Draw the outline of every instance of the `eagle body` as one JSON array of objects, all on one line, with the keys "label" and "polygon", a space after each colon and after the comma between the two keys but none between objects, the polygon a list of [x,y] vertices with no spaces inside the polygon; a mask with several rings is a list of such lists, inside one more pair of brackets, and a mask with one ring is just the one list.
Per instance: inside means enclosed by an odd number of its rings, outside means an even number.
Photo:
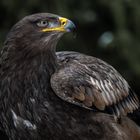
[{"label": "eagle body", "polygon": [[[89,110],[68,103],[64,101],[57,97],[51,87],[50,80],[51,76],[48,70],[48,66],[46,63],[46,58],[44,55],[45,59],[43,60],[40,59],[41,63],[37,64],[34,59],[29,65],[28,68],[18,65],[19,66],[14,68],[9,69],[3,73],[3,77],[0,82],[3,96],[1,96],[0,101],[2,103],[1,112],[2,112],[1,117],[2,127],[6,129],[7,134],[11,140],[33,140],[47,140],[45,139],[52,140],[61,140],[65,139],[84,140],[91,139],[96,136],[97,139],[105,136],[101,135],[99,134],[103,131],[99,125],[100,133],[96,132],[97,130],[92,126],[98,125],[98,122],[92,121],[95,114]],[[17,71],[17,67],[23,67],[19,70],[21,71]],[[66,54],[66,59],[69,59],[67,53]],[[62,52],[63,56],[66,52]],[[4,76],[5,72],[8,76]],[[59,65],[61,62],[60,58]]]},{"label": "eagle body", "polygon": [[[138,108],[139,104],[138,99],[122,76],[110,65],[99,59],[75,52],[55,52],[55,48],[58,41],[64,32],[70,32],[74,27],[72,22],[59,16],[45,13],[28,16],[23,19],[14,26],[8,35],[1,53],[0,60],[0,119],[1,129],[5,131],[10,140],[72,140],[93,140],[106,138],[106,140],[120,140],[120,134],[115,138],[116,130],[107,120],[114,120],[114,116],[118,117],[127,115],[127,113],[131,113]],[[98,112],[105,112],[113,115],[98,115]],[[104,120],[104,125],[101,124]]]}]

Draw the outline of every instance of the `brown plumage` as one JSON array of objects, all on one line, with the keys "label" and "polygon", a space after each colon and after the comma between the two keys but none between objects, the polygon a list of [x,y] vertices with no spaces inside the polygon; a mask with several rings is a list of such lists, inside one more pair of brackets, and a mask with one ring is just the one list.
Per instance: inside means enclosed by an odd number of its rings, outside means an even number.
[{"label": "brown plumage", "polygon": [[66,101],[80,106],[89,109],[94,109],[94,105],[97,109],[102,110],[104,110],[108,108],[112,109],[112,113],[117,116],[126,115],[127,113],[131,113],[139,107],[139,102],[137,97],[133,91],[130,88],[127,82],[126,81],[113,67],[99,59],[93,57],[78,53],[74,52],[60,52],[58,53],[57,54],[58,62],[60,66],[54,74],[52,75],[51,82],[52,87],[56,94],[61,98]]},{"label": "brown plumage", "polygon": [[[1,129],[4,130],[11,140],[65,140],[63,139],[72,140],[81,140],[100,139],[108,139],[120,140],[118,136],[114,139],[117,130],[112,126],[112,122],[108,123],[108,120],[113,121],[113,117],[105,115],[106,116],[94,113],[100,111],[108,113],[112,113],[118,117],[125,115],[137,109],[139,105],[138,97],[132,91],[127,83],[117,71],[108,64],[97,58],[74,52],[61,52],[55,53],[55,48],[60,37],[66,32],[72,31],[75,27],[73,23],[69,20],[56,15],[45,13],[39,13],[41,14],[36,14],[25,17],[14,26],[9,33],[2,49],[0,57],[0,119]],[[101,123],[105,118],[106,119],[105,126]]]}]

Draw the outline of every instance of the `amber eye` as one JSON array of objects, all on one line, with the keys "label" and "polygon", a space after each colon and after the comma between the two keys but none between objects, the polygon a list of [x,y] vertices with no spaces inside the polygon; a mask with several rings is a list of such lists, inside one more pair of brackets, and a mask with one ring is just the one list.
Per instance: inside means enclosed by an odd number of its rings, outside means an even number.
[{"label": "amber eye", "polygon": [[40,27],[44,27],[48,26],[48,21],[44,20],[45,21],[41,21],[37,22],[37,26]]}]

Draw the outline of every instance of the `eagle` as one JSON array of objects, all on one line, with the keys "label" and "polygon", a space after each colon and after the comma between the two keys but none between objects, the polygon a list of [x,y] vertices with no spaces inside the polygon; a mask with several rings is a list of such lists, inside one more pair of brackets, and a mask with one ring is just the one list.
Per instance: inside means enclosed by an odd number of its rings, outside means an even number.
[{"label": "eagle", "polygon": [[[103,112],[117,118],[120,118],[130,113],[139,108],[139,101],[135,93],[131,89],[127,82],[112,66],[97,58],[76,52],[66,51],[56,52],[56,45],[64,33],[72,32],[75,31],[75,24],[69,19],[49,13],[39,13],[27,16],[14,25],[8,34],[0,54],[0,128],[6,132],[10,140],[72,140],[91,140],[95,135],[93,134],[95,123],[93,119],[97,112]],[[96,139],[100,139],[101,135],[99,135]]]}]

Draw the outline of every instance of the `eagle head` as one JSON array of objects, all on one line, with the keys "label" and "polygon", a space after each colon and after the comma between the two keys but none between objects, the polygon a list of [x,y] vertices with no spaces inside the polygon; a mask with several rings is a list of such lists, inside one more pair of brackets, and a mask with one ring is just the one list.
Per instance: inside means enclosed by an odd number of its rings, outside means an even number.
[{"label": "eagle head", "polygon": [[75,26],[73,22],[70,20],[60,16],[48,13],[38,13],[40,14],[36,14],[30,15],[25,17],[16,24],[13,27],[9,33],[5,42],[5,46],[6,45],[10,46],[16,50],[23,52],[28,52],[26,53],[33,52],[39,52],[50,49],[55,47],[57,43],[60,38],[64,33],[73,31],[75,30]]}]

